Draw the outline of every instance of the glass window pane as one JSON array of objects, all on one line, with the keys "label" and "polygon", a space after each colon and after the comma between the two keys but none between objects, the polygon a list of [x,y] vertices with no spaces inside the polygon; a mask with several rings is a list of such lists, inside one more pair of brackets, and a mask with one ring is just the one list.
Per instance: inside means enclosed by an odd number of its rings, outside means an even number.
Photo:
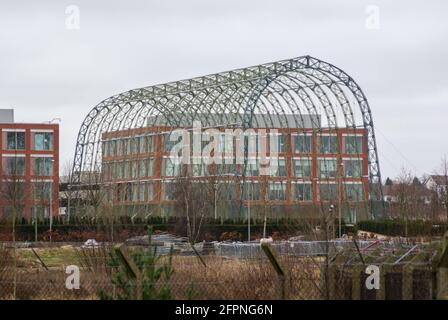
[{"label": "glass window pane", "polygon": [[24,150],[25,148],[25,132],[8,132],[6,133],[7,143],[7,149],[12,150]]},{"label": "glass window pane", "polygon": [[348,201],[363,201],[365,197],[364,196],[364,191],[363,184],[346,184],[345,186],[346,196]]},{"label": "glass window pane", "polygon": [[293,161],[294,165],[294,175],[297,177],[303,177],[301,178],[307,177],[311,177],[312,175],[312,160],[310,159],[298,159]]},{"label": "glass window pane", "polygon": [[147,160],[145,159],[141,159],[139,162],[139,176],[142,177],[146,177],[146,172]]},{"label": "glass window pane", "polygon": [[167,158],[164,162],[165,162],[165,176],[176,176],[180,175],[180,164],[175,164],[171,159]]},{"label": "glass window pane", "polygon": [[146,137],[142,136],[140,137],[139,138],[139,152],[142,153],[146,153]]},{"label": "glass window pane", "polygon": [[125,178],[129,178],[130,176],[130,161],[126,161],[124,162],[125,164],[125,171],[124,169]]},{"label": "glass window pane", "polygon": [[148,201],[152,201],[154,198],[154,186],[152,182],[148,183],[147,182],[147,187]]},{"label": "glass window pane", "polygon": [[175,185],[176,184],[172,183],[165,182],[164,184],[164,188],[165,200],[175,200]]},{"label": "glass window pane", "polygon": [[337,184],[320,184],[319,187],[319,192],[320,200],[323,201],[335,201],[338,199]]},{"label": "glass window pane", "polygon": [[275,160],[277,159],[271,159],[271,163],[270,168],[271,176],[283,177],[287,176],[286,161],[285,159],[281,159]]},{"label": "glass window pane", "polygon": [[149,160],[148,158],[148,171],[147,175],[151,177],[152,176],[154,176],[154,158],[150,158]]},{"label": "glass window pane", "polygon": [[359,136],[346,136],[345,139],[345,152],[348,154],[362,154],[363,152],[363,138],[360,134]]},{"label": "glass window pane", "polygon": [[295,152],[298,153],[312,153],[312,136],[310,135],[298,135],[296,136],[295,137]]},{"label": "glass window pane", "polygon": [[356,159],[354,160],[344,160],[344,164],[345,172],[346,177],[358,178],[362,177],[362,160]]},{"label": "glass window pane", "polygon": [[135,160],[133,161],[132,162],[132,178],[137,178],[138,172],[138,162],[139,161]]},{"label": "glass window pane", "polygon": [[243,189],[243,194],[242,199],[245,200],[259,200],[260,198],[260,187],[259,183],[247,182],[246,182]]},{"label": "glass window pane", "polygon": [[286,184],[280,183],[269,183],[269,200],[286,200]]},{"label": "glass window pane", "polygon": [[34,174],[40,176],[49,176],[53,175],[53,158],[47,157],[41,157],[39,158],[35,158],[35,163]]},{"label": "glass window pane", "polygon": [[25,175],[25,157],[7,157],[5,158],[6,162],[6,171],[8,175],[18,176],[22,176]]},{"label": "glass window pane", "polygon": [[36,133],[34,134],[35,146],[35,150],[53,150],[53,133],[46,132],[42,132],[40,133]]},{"label": "glass window pane", "polygon": [[321,136],[321,153],[328,154],[333,154],[338,153],[338,141],[337,136]]},{"label": "glass window pane", "polygon": [[320,177],[323,178],[335,178],[337,175],[337,160],[335,159],[321,159],[320,161],[319,159]]},{"label": "glass window pane", "polygon": [[301,183],[297,183],[296,185],[295,183],[295,199],[299,201],[312,201],[313,199],[313,185],[310,183],[305,184]]}]

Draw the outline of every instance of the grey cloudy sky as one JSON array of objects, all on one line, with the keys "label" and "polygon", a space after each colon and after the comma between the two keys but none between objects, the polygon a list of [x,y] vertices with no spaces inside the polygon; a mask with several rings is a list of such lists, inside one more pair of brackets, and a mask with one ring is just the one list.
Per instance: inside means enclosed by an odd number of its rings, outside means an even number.
[{"label": "grey cloudy sky", "polygon": [[[134,88],[309,54],[338,66],[354,77],[368,97],[373,112],[383,176],[394,176],[403,165],[419,175],[432,172],[438,167],[441,157],[448,152],[448,143],[446,125],[448,113],[448,4],[447,0],[421,1],[354,0],[348,1],[177,0],[117,1],[18,1],[0,0],[0,107],[14,107],[17,122],[42,122],[57,117],[61,117],[61,163],[72,159],[77,132],[84,117],[95,104],[112,95]],[[80,30],[66,29],[66,9],[67,5],[76,5],[80,11]],[[379,6],[380,30],[366,28],[367,5]]]}]

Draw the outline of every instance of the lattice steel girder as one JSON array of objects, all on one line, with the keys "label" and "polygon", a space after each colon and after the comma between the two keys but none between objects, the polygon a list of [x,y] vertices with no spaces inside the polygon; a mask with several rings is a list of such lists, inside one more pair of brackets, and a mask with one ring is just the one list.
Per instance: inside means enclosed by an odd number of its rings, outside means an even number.
[{"label": "lattice steel girder", "polygon": [[[150,116],[162,115],[174,123],[187,119],[192,120],[201,113],[212,119],[217,114],[225,114],[228,120],[232,114],[237,114],[242,127],[249,128],[254,126],[254,112],[263,113],[267,115],[292,113],[302,115],[301,108],[305,108],[307,113],[317,115],[324,113],[328,128],[338,129],[338,113],[342,114],[345,127],[352,128],[362,126],[366,129],[368,137],[369,177],[371,184],[371,199],[382,201],[381,175],[372,116],[368,101],[358,84],[347,74],[336,66],[310,56],[304,56],[270,63],[184,80],[131,90],[105,99],[91,110],[82,123],[78,134],[73,167],[72,184],[81,183],[81,172],[89,172],[101,169],[101,142],[103,133],[144,127],[150,125],[147,120]],[[356,125],[355,112],[361,112],[362,123]]]}]

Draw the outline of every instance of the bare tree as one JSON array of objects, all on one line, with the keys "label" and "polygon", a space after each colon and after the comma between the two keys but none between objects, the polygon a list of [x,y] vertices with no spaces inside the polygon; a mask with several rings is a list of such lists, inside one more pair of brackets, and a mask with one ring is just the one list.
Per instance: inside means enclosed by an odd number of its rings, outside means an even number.
[{"label": "bare tree", "polygon": [[192,245],[197,242],[203,224],[206,217],[210,217],[213,215],[214,207],[214,201],[209,201],[215,198],[215,181],[206,177],[198,178],[193,176],[185,169],[182,175],[175,179],[172,192],[173,197],[175,200],[175,209],[180,212],[183,217],[185,217],[187,224],[187,237]]},{"label": "bare tree", "polygon": [[25,205],[25,183],[23,179],[23,171],[18,164],[16,160],[13,165],[8,168],[8,172],[2,174],[2,179],[1,177],[2,185],[1,192],[5,207],[9,209],[11,213],[12,232],[13,252],[13,298],[16,299],[17,277],[17,261],[16,238],[16,221],[23,213]]},{"label": "bare tree", "polygon": [[437,173],[438,178],[437,185],[437,193],[440,201],[439,201],[445,211],[445,213],[447,221],[448,221],[448,160],[446,156],[444,156],[441,161],[440,167],[438,172]]}]

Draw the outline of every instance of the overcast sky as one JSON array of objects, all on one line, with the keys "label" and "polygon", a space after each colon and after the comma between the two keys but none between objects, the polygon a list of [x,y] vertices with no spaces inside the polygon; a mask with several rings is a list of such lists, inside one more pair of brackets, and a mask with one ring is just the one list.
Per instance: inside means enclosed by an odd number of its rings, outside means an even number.
[{"label": "overcast sky", "polygon": [[[383,176],[395,176],[403,165],[419,175],[433,172],[439,165],[441,157],[448,152],[447,126],[448,110],[448,1],[374,1],[353,0],[349,1],[175,0],[138,0],[116,1],[12,1],[0,0],[0,107],[14,107],[16,122],[41,122],[61,117],[61,163],[72,159],[78,130],[86,114],[100,101],[115,94],[131,89],[309,54],[342,68],[358,82],[369,100],[377,133],[377,139]],[[70,4],[79,8],[79,29],[71,29],[75,20],[67,19],[74,11],[65,12]]]}]

